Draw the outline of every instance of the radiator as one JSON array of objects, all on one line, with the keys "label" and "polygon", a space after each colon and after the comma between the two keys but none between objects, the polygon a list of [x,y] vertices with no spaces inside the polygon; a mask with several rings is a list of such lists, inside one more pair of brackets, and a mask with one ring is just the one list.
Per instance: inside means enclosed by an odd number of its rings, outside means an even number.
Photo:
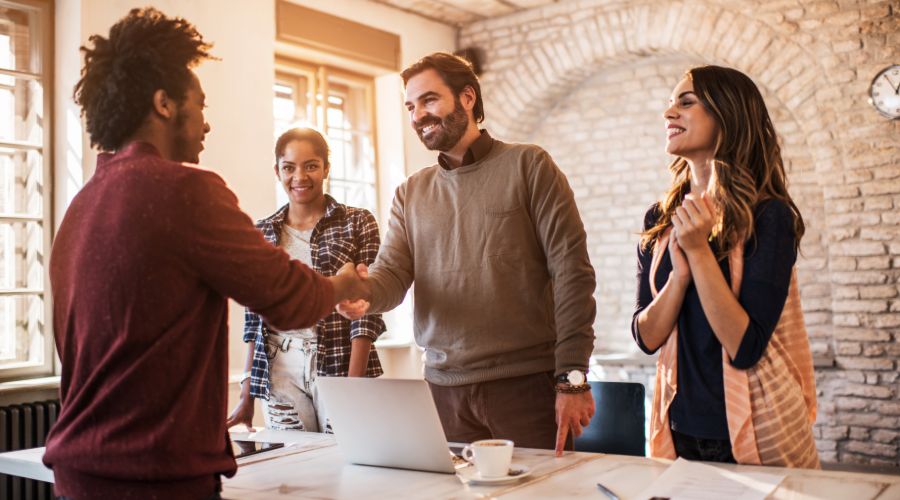
[{"label": "radiator", "polygon": [[[47,433],[56,420],[59,412],[59,401],[53,400],[6,406],[0,408],[0,452],[44,446]],[[49,500],[53,498],[51,484],[44,482],[0,474],[0,499],[21,500]]]}]

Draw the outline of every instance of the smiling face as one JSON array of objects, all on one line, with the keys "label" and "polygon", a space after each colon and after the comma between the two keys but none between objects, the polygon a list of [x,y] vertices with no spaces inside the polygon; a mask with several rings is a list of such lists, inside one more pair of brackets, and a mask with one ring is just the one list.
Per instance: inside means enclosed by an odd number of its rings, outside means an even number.
[{"label": "smiling face", "polygon": [[172,149],[173,160],[182,162],[199,163],[199,154],[204,148],[203,143],[205,136],[210,130],[210,126],[205,120],[204,114],[205,102],[205,95],[195,74],[191,71],[191,82],[187,89],[184,100],[178,104],[175,119],[174,143]]},{"label": "smiling face", "polygon": [[670,106],[664,111],[667,138],[666,153],[697,161],[714,157],[718,132],[718,127],[712,115],[705,107],[695,93],[692,80],[686,76],[675,88],[670,99]]},{"label": "smiling face", "polygon": [[470,121],[469,113],[462,105],[460,100],[434,69],[427,69],[409,79],[406,86],[406,106],[409,113],[411,125],[427,149],[445,152],[450,150],[458,143],[465,133]]},{"label": "smiling face", "polygon": [[276,174],[289,199],[291,204],[309,204],[320,203],[324,198],[323,184],[328,175],[329,169],[324,159],[316,153],[312,143],[308,141],[295,140],[290,142],[285,146],[283,155],[279,159],[276,169]]}]

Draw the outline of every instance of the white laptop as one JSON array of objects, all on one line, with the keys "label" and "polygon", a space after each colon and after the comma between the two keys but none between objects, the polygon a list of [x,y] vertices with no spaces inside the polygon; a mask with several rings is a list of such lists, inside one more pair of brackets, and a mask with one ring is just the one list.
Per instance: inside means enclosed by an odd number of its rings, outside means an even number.
[{"label": "white laptop", "polygon": [[448,473],[455,473],[452,456],[429,389],[425,380],[334,377],[317,377],[316,383],[332,426],[338,446],[347,461],[356,464]]}]

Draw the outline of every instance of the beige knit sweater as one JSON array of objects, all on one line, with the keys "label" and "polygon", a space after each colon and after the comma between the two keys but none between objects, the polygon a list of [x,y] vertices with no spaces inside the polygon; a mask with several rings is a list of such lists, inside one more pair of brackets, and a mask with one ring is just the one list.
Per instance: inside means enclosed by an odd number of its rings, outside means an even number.
[{"label": "beige knit sweater", "polygon": [[571,369],[587,369],[593,341],[595,275],[586,250],[586,234],[567,180],[548,154],[537,146],[502,143],[496,139],[489,153],[477,162],[449,171],[435,164],[414,174],[396,190],[386,237],[370,273],[373,289],[372,312],[382,312],[398,306],[414,281],[414,330],[416,343],[426,349],[425,378],[438,385],[460,385],[553,370],[558,374]]}]

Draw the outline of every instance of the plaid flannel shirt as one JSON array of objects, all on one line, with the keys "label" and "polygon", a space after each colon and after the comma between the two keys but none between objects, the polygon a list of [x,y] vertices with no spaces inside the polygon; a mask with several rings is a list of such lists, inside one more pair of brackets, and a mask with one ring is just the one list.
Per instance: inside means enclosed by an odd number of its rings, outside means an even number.
[{"label": "plaid flannel shirt", "polygon": [[[381,243],[376,220],[368,210],[344,206],[326,194],[326,212],[316,225],[312,233],[310,244],[313,269],[323,275],[332,276],[347,262],[373,264]],[[355,321],[350,321],[333,311],[329,316],[319,321],[316,326],[318,347],[316,360],[318,376],[348,376],[352,339],[362,335],[375,341],[386,329],[380,314],[367,315]],[[266,350],[266,340],[269,330],[260,316],[248,309],[245,314],[244,342],[256,341],[250,380],[250,393],[252,397],[269,399],[269,361]],[[288,208],[287,204],[269,217],[258,221],[256,225],[267,241],[278,247]],[[383,373],[374,344],[369,355],[366,377],[377,377]]]}]

